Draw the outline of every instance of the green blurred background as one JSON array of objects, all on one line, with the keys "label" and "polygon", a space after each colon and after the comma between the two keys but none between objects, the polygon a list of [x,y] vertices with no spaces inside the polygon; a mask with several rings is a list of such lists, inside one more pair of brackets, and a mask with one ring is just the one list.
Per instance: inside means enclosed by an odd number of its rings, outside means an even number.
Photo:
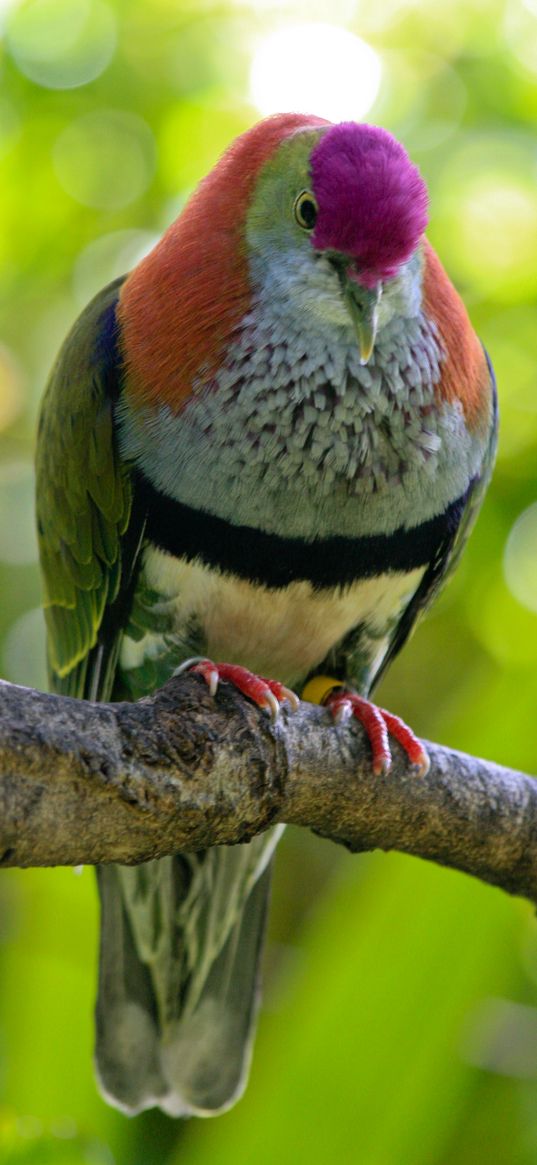
[{"label": "green blurred background", "polygon": [[[381,698],[424,735],[534,771],[537,694],[537,386],[535,382],[537,259],[537,6],[535,0],[331,0],[331,4],[228,0],[3,0],[0,66],[0,232],[2,320],[0,338],[0,673],[9,680],[44,687],[44,645],[32,510],[32,452],[38,399],[55,352],[75,315],[98,288],[131,266],[154,241],[231,138],[263,114],[282,107],[380,122],[401,138],[422,170],[431,190],[431,238],[466,302],[497,369],[502,409],[500,450],[493,485],[458,576],[387,677]],[[351,856],[303,832],[289,830],[279,853],[265,975],[264,1002],[249,1088],[238,1108],[215,1121],[174,1122],[154,1113],[129,1120],[107,1107],[96,1093],[91,1064],[96,951],[96,906],[92,870],[5,871],[0,882],[0,1165],[229,1165],[239,1163],[398,1165],[529,1165],[537,1161],[537,929],[530,907],[462,876],[396,855]]]}]

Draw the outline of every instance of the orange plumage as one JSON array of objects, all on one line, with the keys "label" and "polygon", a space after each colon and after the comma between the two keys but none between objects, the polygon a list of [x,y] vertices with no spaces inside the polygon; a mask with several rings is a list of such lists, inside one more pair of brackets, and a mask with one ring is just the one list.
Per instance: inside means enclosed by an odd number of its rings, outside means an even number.
[{"label": "orange plumage", "polygon": [[199,187],[177,220],[171,225],[153,251],[130,273],[121,291],[118,313],[124,357],[129,371],[130,391],[144,403],[165,404],[178,412],[191,393],[195,376],[206,383],[214,372],[238,324],[249,309],[251,293],[244,237],[244,219],[260,171],[283,139],[293,131],[327,124],[323,119],[299,114],[276,115],[238,137]]}]

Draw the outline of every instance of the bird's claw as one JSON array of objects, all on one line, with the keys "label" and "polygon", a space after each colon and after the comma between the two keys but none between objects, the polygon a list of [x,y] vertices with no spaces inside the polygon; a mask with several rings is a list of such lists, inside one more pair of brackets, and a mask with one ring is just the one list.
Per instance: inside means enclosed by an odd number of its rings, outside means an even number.
[{"label": "bird's claw", "polygon": [[282,703],[287,703],[293,713],[299,706],[300,700],[293,691],[278,681],[261,677],[241,666],[224,663],[215,663],[207,658],[197,657],[186,661],[176,670],[175,675],[188,671],[202,676],[207,684],[211,695],[216,694],[220,681],[229,682],[259,707],[267,711],[272,721],[276,722],[279,717]]},{"label": "bird's claw", "polygon": [[346,699],[342,699],[332,705],[327,702],[332,712],[333,719],[335,724],[340,725],[349,721],[353,715],[353,706],[351,701]]},{"label": "bird's claw", "polygon": [[288,703],[291,711],[294,712],[298,710],[300,704],[300,700],[296,693],[278,681],[265,678],[266,677],[256,677],[266,684],[277,703],[279,712],[279,706],[284,702]]},{"label": "bird's claw", "polygon": [[335,688],[327,694],[323,702],[330,710],[336,724],[345,723],[352,717],[356,718],[362,725],[369,739],[373,756],[373,773],[377,776],[387,773],[391,767],[392,761],[389,739],[389,734],[401,745],[407,756],[413,771],[419,776],[425,776],[430,766],[429,758],[421,743],[409,727],[398,717],[379,707],[357,694],[342,688]]}]

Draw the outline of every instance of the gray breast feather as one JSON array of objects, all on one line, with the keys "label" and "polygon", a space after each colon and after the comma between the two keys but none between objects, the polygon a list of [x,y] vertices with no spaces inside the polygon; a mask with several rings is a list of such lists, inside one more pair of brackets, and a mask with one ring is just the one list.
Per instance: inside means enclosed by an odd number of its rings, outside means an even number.
[{"label": "gray breast feather", "polygon": [[232,522],[285,536],[308,538],[390,533],[401,526],[411,526],[435,516],[465,491],[471,478],[479,472],[482,453],[481,442],[468,431],[459,402],[438,404],[434,393],[444,355],[434,326],[421,315],[408,321],[393,318],[380,335],[372,362],[361,368],[356,347],[343,328],[333,328],[320,340],[316,332],[305,352],[303,334],[294,354],[292,329],[287,346],[266,326],[247,324],[212,382],[195,391],[181,415],[174,415],[168,407],[136,410],[123,400],[117,412],[123,456],[136,462],[156,488],[169,497]]}]

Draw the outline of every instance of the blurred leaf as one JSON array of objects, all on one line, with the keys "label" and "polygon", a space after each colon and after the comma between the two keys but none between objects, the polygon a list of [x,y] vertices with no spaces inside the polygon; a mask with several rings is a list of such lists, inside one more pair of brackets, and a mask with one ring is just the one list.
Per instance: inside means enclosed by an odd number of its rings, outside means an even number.
[{"label": "blurred leaf", "polygon": [[[25,682],[44,681],[42,627],[28,488],[37,405],[51,361],[72,319],[99,285],[128,267],[178,212],[186,196],[232,139],[256,119],[247,84],[252,57],[273,31],[308,21],[330,21],[362,37],[381,59],[384,81],[369,116],[401,136],[423,171],[430,189],[432,241],[463,296],[496,366],[503,419],[497,468],[482,514],[455,580],[386,677],[382,698],[424,734],[535,771],[536,615],[518,602],[503,578],[504,548],[517,520],[537,503],[537,396],[535,386],[535,299],[537,292],[537,223],[535,198],[536,20],[534,0],[382,0],[274,3],[246,0],[7,0],[1,62],[0,137],[0,446],[1,486],[0,657],[3,672]],[[489,995],[536,1007],[535,921],[523,907],[465,878],[399,857],[353,858],[304,833],[290,832],[279,856],[261,1035],[255,1047],[251,1084],[237,1109],[214,1122],[174,1122],[155,1112],[129,1121],[98,1098],[92,1068],[97,926],[93,871],[3,871],[0,891],[0,1160],[3,1165],[226,1165],[227,1161],[359,1165],[530,1165],[537,1161],[537,1084],[479,1069],[463,1060],[466,1032]],[[532,568],[532,542],[527,537],[524,562]]]},{"label": "blurred leaf", "polygon": [[366,884],[357,888],[352,864],[321,903],[303,938],[303,961],[289,988],[281,1014],[265,1020],[257,1046],[251,1088],[239,1107],[207,1128],[189,1128],[186,1146],[174,1161],[196,1165],[252,1160],[261,1165],[275,1161],[285,1145],[288,1158],[298,1165],[313,1161],[360,1161],[360,1165],[421,1165],[436,1160],[471,1100],[480,1073],[461,1058],[463,1030],[476,1005],[490,993],[507,993],[517,980],[512,954],[517,934],[517,918],[507,898],[468,879],[404,857],[368,858]]}]

